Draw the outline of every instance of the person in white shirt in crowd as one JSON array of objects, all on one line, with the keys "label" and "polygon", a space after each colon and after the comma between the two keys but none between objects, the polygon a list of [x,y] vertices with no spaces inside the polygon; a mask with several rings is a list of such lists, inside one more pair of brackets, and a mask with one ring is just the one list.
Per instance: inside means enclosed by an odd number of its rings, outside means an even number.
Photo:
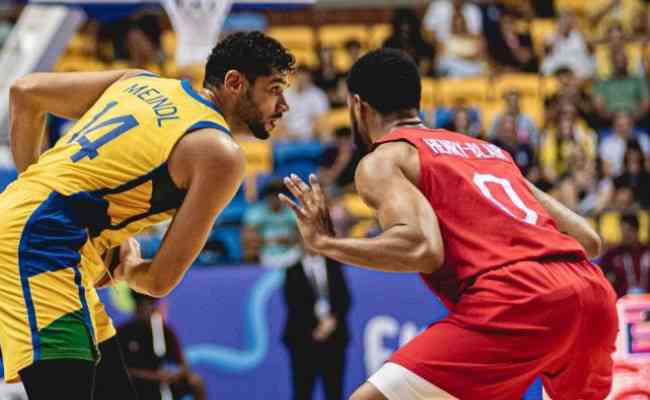
[{"label": "person in white shirt in crowd", "polygon": [[592,53],[583,35],[577,27],[575,16],[572,12],[564,11],[558,21],[557,32],[545,39],[545,55],[541,70],[544,75],[552,75],[559,69],[563,67],[569,67],[575,72],[577,77],[584,79],[592,77],[595,71],[596,63]]},{"label": "person in white shirt in crowd", "polygon": [[318,138],[321,130],[322,120],[325,114],[330,110],[330,106],[327,95],[324,91],[316,86],[313,82],[311,72],[306,66],[299,66],[295,74],[295,77],[291,87],[285,93],[285,97],[290,109],[285,115],[284,123],[285,133],[284,138],[291,140],[309,140]]},{"label": "person in white shirt in crowd", "polygon": [[627,147],[628,140],[633,139],[637,140],[643,152],[647,157],[650,153],[650,139],[646,133],[642,132],[635,132],[632,119],[628,114],[621,112],[615,115],[613,129],[613,133],[602,139],[599,149],[599,155],[611,170],[613,176],[619,176],[623,171],[623,163],[625,154]]},{"label": "person in white shirt in crowd", "polygon": [[436,0],[430,4],[423,20],[424,29],[429,31],[432,35],[434,40],[439,44],[440,53],[437,69],[439,74],[456,78],[480,75],[486,71],[485,54],[485,43],[482,37],[483,29],[480,8],[476,5],[463,0]]}]

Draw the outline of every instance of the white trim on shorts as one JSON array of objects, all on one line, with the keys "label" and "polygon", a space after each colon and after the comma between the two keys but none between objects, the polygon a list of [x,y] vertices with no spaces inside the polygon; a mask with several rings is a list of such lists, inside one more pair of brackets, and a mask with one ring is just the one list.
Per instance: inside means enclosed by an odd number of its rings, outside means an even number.
[{"label": "white trim on shorts", "polygon": [[367,380],[389,400],[450,400],[456,398],[404,367],[395,363],[388,363],[385,364]]}]

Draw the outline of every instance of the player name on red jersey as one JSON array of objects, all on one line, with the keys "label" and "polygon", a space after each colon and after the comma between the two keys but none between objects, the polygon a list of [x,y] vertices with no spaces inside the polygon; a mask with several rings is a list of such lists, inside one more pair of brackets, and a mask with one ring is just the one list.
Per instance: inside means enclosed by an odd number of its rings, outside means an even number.
[{"label": "player name on red jersey", "polygon": [[495,158],[507,161],[508,159],[503,150],[493,144],[487,143],[462,142],[444,139],[423,138],[424,141],[435,155],[452,155],[468,159],[472,158],[477,159],[484,159]]}]

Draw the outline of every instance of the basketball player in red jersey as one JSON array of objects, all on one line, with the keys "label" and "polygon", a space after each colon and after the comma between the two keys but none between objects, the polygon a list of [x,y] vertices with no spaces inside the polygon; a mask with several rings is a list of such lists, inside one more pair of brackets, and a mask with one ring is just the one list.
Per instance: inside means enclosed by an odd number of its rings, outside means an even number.
[{"label": "basketball player in red jersey", "polygon": [[617,331],[615,295],[599,268],[588,261],[600,252],[601,240],[586,221],[529,183],[506,152],[484,141],[449,131],[425,129],[418,116],[421,88],[417,66],[400,51],[381,49],[365,55],[352,67],[348,79],[350,112],[356,132],[373,150],[359,164],[355,180],[359,194],[375,210],[384,232],[371,239],[334,238],[325,198],[315,176],[308,185],[293,175],[284,181],[301,205],[282,197],[295,213],[307,248],[342,262],[383,271],[420,273],[426,283],[449,308],[449,316],[435,323],[392,355],[388,362],[352,395],[351,400],[417,400],[446,398],[504,400],[520,399],[535,377],[541,375],[547,393],[553,400],[603,400],[610,390],[614,344]]}]

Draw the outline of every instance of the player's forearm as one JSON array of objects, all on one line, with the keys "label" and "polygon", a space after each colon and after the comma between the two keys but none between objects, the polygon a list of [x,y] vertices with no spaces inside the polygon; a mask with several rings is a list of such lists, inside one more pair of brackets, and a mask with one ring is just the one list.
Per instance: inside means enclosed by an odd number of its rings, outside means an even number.
[{"label": "player's forearm", "polygon": [[11,103],[10,126],[11,148],[12,154],[17,171],[21,173],[38,160],[42,149],[45,129],[46,114],[30,106],[28,102],[14,91],[12,90],[10,99]]},{"label": "player's forearm", "polygon": [[555,221],[560,231],[569,235],[578,241],[585,249],[590,257],[596,257],[601,254],[602,243],[598,234],[590,225],[588,221],[566,207],[549,195],[529,183],[529,186],[536,198],[549,213]]},{"label": "player's forearm", "polygon": [[422,235],[414,233],[408,227],[401,225],[385,230],[382,234],[374,238],[344,238],[324,237],[316,250],[327,257],[344,263],[387,272],[417,272],[430,273],[436,270],[442,265],[443,259],[442,245],[436,246],[427,242]]}]

